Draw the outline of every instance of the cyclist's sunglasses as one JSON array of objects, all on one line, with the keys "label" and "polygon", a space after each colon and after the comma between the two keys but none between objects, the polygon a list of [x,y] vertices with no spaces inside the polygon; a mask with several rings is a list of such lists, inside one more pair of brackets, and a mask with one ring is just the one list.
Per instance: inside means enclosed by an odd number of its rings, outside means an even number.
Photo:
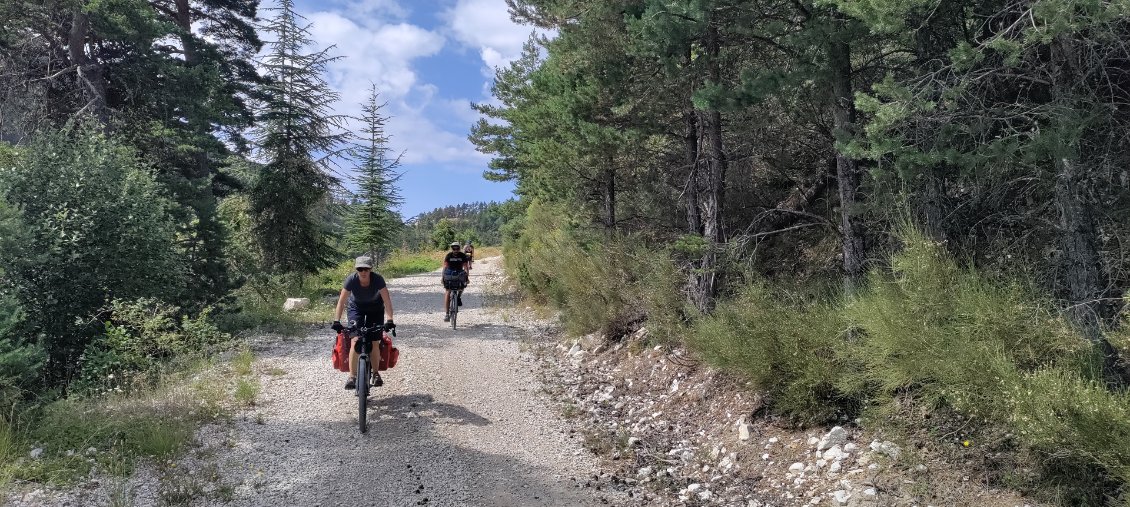
[{"label": "cyclist's sunglasses", "polygon": [[366,272],[370,271],[370,268],[357,268],[356,271],[359,272]]}]

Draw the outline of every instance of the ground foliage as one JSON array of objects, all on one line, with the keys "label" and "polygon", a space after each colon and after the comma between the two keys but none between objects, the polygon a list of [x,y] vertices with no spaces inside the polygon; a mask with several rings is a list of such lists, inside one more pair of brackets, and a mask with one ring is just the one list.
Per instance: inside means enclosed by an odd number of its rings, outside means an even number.
[{"label": "ground foliage", "polygon": [[[1127,177],[1125,144],[1130,100],[1125,45],[1130,29],[1124,2],[1058,0],[973,2],[661,0],[507,0],[514,18],[555,32],[553,38],[531,38],[520,58],[495,72],[494,101],[475,106],[486,117],[472,127],[470,140],[493,157],[487,178],[515,181],[526,210],[504,230],[508,268],[533,295],[559,306],[573,332],[604,331],[615,339],[628,321],[665,340],[683,338],[707,360],[753,380],[779,414],[802,424],[865,413],[894,427],[908,411],[978,421],[971,426],[1016,437],[999,450],[1029,457],[1040,472],[1022,485],[1068,504],[1119,503],[1130,457],[1114,441],[1124,434],[1128,369],[1123,359]],[[661,306],[643,302],[654,293],[667,297]]]}]

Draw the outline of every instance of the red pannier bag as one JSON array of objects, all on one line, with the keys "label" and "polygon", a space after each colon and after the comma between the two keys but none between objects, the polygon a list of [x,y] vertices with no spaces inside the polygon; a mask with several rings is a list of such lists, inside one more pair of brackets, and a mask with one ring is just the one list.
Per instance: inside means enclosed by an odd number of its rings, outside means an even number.
[{"label": "red pannier bag", "polygon": [[395,367],[398,361],[399,355],[399,350],[395,347],[393,345],[392,339],[388,333],[384,333],[382,339],[383,343],[380,354],[381,355],[377,370],[382,371]]},{"label": "red pannier bag", "polygon": [[349,363],[350,341],[343,332],[339,332],[337,336],[331,357],[334,368],[345,373],[349,371]]}]

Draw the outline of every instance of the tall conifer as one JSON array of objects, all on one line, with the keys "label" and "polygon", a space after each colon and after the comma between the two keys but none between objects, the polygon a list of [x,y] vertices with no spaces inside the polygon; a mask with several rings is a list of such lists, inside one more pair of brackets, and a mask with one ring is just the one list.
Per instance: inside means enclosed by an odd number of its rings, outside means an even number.
[{"label": "tall conifer", "polygon": [[330,48],[306,53],[312,42],[309,26],[295,10],[293,0],[281,0],[279,6],[271,10],[277,13],[266,27],[276,38],[268,44],[269,52],[263,63],[268,83],[266,87],[267,96],[261,116],[259,143],[266,162],[252,191],[251,210],[255,221],[254,230],[267,270],[283,273],[312,272],[331,265],[335,255],[323,218],[324,207],[330,205],[330,190],[337,183],[328,162],[340,152],[348,134],[343,128],[345,117],[331,112],[339,94],[330,88],[323,77],[327,65],[337,58],[329,56]]},{"label": "tall conifer", "polygon": [[374,84],[368,100],[363,106],[361,138],[354,152],[357,163],[354,178],[357,188],[357,201],[352,208],[347,221],[347,242],[352,249],[366,252],[377,258],[382,257],[394,245],[403,222],[393,208],[399,205],[402,200],[395,185],[400,176],[395,172],[400,162],[400,156],[390,157],[389,138],[385,130],[388,118],[381,113],[385,105],[379,101],[379,94]]}]

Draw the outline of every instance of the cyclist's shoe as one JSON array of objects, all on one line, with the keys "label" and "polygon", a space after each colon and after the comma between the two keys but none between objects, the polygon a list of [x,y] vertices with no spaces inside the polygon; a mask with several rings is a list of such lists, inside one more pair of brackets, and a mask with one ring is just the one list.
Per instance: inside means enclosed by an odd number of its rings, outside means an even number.
[{"label": "cyclist's shoe", "polygon": [[446,313],[444,318],[444,322],[449,322],[451,317],[450,313]]},{"label": "cyclist's shoe", "polygon": [[463,306],[463,303],[460,296],[459,298],[458,296],[457,302],[458,306]]},{"label": "cyclist's shoe", "polygon": [[371,379],[371,385],[375,387],[379,387],[383,386],[383,380],[379,373],[374,372]]},{"label": "cyclist's shoe", "polygon": [[355,389],[356,387],[356,379],[354,378],[349,378],[344,387],[345,389],[350,390]]}]

